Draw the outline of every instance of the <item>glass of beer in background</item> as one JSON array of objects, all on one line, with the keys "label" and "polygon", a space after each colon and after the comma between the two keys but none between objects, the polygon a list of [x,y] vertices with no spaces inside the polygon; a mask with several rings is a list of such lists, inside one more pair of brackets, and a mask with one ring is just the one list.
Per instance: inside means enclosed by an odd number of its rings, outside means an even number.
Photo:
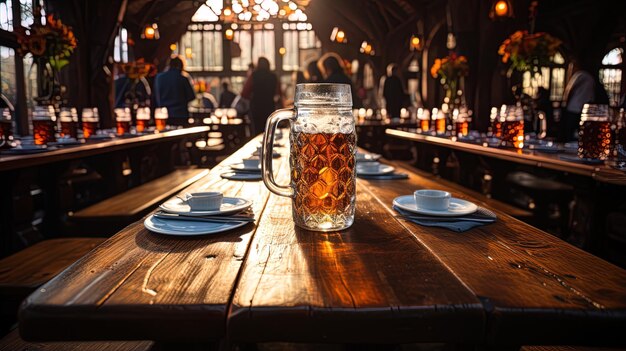
[{"label": "glass of beer in background", "polygon": [[419,122],[419,131],[423,133],[430,131],[430,111],[427,109],[419,108],[417,111],[417,118]]},{"label": "glass of beer in background", "polygon": [[60,129],[59,133],[60,137],[65,138],[77,138],[78,120],[75,109],[64,108],[60,110],[59,119]]},{"label": "glass of beer in background", "polygon": [[130,108],[115,108],[114,111],[116,118],[116,132],[118,136],[122,136],[130,132],[131,116]]},{"label": "glass of beer in background", "polygon": [[12,147],[11,143],[13,140],[13,136],[12,132],[13,126],[13,122],[11,110],[8,108],[3,108],[0,117],[0,149],[7,149]]},{"label": "glass of beer in background", "polygon": [[[279,110],[273,113],[268,120],[263,142],[263,151],[262,170],[264,183],[274,193],[292,198],[292,211],[295,224],[306,229],[316,231],[335,231],[350,227],[354,220],[356,192],[355,171],[356,138],[355,121],[351,110],[352,106],[351,90],[349,85],[341,84],[297,84],[294,102],[295,108]],[[283,120],[290,120],[290,167],[291,181],[290,186],[279,185],[275,182],[272,167],[273,144],[277,126]]]},{"label": "glass of beer in background", "polygon": [[50,142],[56,142],[55,130],[56,122],[56,117],[53,113],[54,109],[50,109],[47,107],[35,106],[32,117],[34,143],[37,145],[44,145]]},{"label": "glass of beer in background", "polygon": [[585,104],[582,111],[579,132],[579,141],[578,156],[581,158],[606,159],[610,155],[612,138],[612,124],[609,116],[608,105],[603,105]]},{"label": "glass of beer in background", "polygon": [[441,135],[446,133],[446,117],[444,112],[439,109],[435,108],[432,111],[432,119],[435,125],[435,129],[436,133]]},{"label": "glass of beer in background", "polygon": [[99,118],[98,111],[96,107],[92,108],[83,108],[82,113],[82,123],[84,138],[88,139],[89,138],[97,133],[99,122]]},{"label": "glass of beer in background", "polygon": [[456,109],[456,107],[453,111],[453,117],[456,137],[461,137],[468,136],[469,132],[469,125],[471,120],[468,114],[467,108]]},{"label": "glass of beer in background", "polygon": [[524,119],[522,107],[517,105],[503,105],[501,109],[501,116],[500,118],[502,122],[502,134],[501,138],[503,146],[513,147],[518,149],[522,149],[524,145]]},{"label": "glass of beer in background", "polygon": [[155,121],[156,129],[159,131],[163,131],[166,129],[168,116],[168,112],[167,108],[163,107],[155,109]]},{"label": "glass of beer in background", "polygon": [[502,122],[498,107],[493,107],[491,108],[490,119],[490,125],[489,129],[490,135],[497,138],[501,138],[502,134]]},{"label": "glass of beer in background", "polygon": [[150,108],[148,107],[141,107],[137,109],[136,122],[136,130],[138,133],[142,133],[146,130],[148,129],[150,121]]}]

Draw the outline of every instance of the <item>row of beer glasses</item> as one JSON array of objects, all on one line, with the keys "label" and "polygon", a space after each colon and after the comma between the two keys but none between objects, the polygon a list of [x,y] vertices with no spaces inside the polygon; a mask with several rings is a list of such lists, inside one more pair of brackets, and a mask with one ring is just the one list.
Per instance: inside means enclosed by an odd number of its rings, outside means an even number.
[{"label": "row of beer glasses", "polygon": [[464,137],[469,135],[469,131],[471,120],[470,112],[467,108],[463,107],[461,108],[454,108],[451,112],[451,118],[449,118],[450,112],[449,110],[434,108],[431,113],[428,109],[418,108],[417,112],[418,128],[418,132],[428,133],[429,132],[434,132],[439,135],[444,135],[448,130],[453,131],[453,135],[459,137]]}]

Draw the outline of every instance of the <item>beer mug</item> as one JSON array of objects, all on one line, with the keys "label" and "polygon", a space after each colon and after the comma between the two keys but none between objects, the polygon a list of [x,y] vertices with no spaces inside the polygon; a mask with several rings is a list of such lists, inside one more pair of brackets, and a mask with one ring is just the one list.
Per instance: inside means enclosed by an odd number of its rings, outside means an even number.
[{"label": "beer mug", "polygon": [[518,149],[522,149],[524,146],[524,116],[522,107],[518,105],[503,105],[501,109],[502,133],[501,138],[502,146],[511,146]]},{"label": "beer mug", "polygon": [[581,117],[579,132],[579,141],[578,156],[581,158],[590,158],[606,160],[610,154],[610,149],[612,141],[612,124],[609,115],[608,105],[584,104]]},{"label": "beer mug", "polygon": [[56,116],[54,113],[54,108],[38,106],[34,107],[32,114],[33,134],[35,145],[44,145],[51,142],[56,142],[55,130],[56,124]]},{"label": "beer mug", "polygon": [[[355,169],[356,139],[355,122],[352,112],[351,87],[344,84],[297,84],[293,109],[284,109],[276,111],[269,117],[263,141],[262,164],[263,181],[270,191],[278,195],[291,197],[293,218],[296,225],[305,229],[316,231],[335,231],[350,227],[354,220],[356,192]],[[284,120],[290,120],[290,167],[291,181],[289,186],[280,185],[275,182],[272,167],[273,144],[278,123]]]}]

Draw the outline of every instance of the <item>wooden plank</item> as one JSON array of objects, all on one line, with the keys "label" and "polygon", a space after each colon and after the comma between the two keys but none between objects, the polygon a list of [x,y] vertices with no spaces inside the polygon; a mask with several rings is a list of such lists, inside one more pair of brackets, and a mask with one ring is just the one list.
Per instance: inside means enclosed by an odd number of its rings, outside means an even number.
[{"label": "wooden plank", "polygon": [[463,341],[478,342],[482,340],[484,325],[482,307],[478,299],[470,292],[427,250],[412,237],[409,232],[380,205],[363,183],[359,183],[355,224],[349,230],[328,233],[312,232],[294,227],[291,211],[291,199],[272,195],[251,245],[233,300],[228,319],[229,339],[236,342],[290,341],[297,342],[322,342],[395,343],[426,341]]},{"label": "wooden plank", "polygon": [[201,135],[210,131],[210,127],[206,126],[200,126],[167,131],[167,132],[123,138],[115,138],[109,141],[91,142],[78,146],[66,147],[51,151],[42,153],[23,155],[0,155],[0,171],[6,171],[26,167],[30,167],[72,159],[76,159],[96,155],[162,142],[169,140],[181,139],[195,135]]},{"label": "wooden plank", "polygon": [[626,344],[623,328],[626,323],[626,271],[579,249],[553,236],[506,215],[500,209],[487,206],[479,200],[446,186],[437,179],[427,179],[414,174],[410,169],[400,168],[400,170],[411,174],[409,180],[391,181],[366,181],[387,211],[387,215],[396,214],[391,208],[392,201],[396,196],[409,194],[418,189],[433,188],[452,191],[453,196],[476,202],[496,212],[499,218],[497,222],[461,234],[440,228],[423,227],[404,220],[403,225],[468,287],[480,298],[487,313],[487,342],[519,345],[536,344],[586,344],[592,341],[599,344]]},{"label": "wooden plank", "polygon": [[161,177],[100,202],[72,214],[71,218],[77,220],[105,220],[126,219],[133,218],[145,212],[151,208],[184,189],[209,173],[208,169],[178,169],[167,175]]},{"label": "wooden plank", "polygon": [[[222,338],[225,333],[226,311],[237,276],[251,238],[256,228],[253,223],[232,231],[214,235],[191,237],[175,237],[149,233],[140,221],[119,232],[94,251],[30,296],[22,306],[20,317],[20,331],[25,340],[145,340],[198,342]],[[226,171],[227,165],[251,154],[259,140],[253,140],[211,171],[209,175],[191,186],[188,191],[218,190],[229,196],[238,196],[254,200],[253,208],[258,221],[269,195],[262,182],[240,182],[223,180],[219,174]],[[287,159],[283,157],[274,161],[278,166]]]},{"label": "wooden plank", "polygon": [[386,133],[392,136],[411,141],[430,144],[503,160],[532,166],[577,174],[589,177],[601,182],[619,185],[626,185],[626,173],[612,168],[606,165],[591,165],[561,160],[557,154],[550,154],[528,151],[517,151],[461,142],[452,139],[415,133],[411,132],[392,129],[387,129]]},{"label": "wooden plank", "polygon": [[480,193],[453,182],[441,178],[414,167],[407,161],[385,161],[386,163],[390,163],[397,167],[403,167],[411,170],[412,173],[422,178],[427,178],[436,179],[437,183],[442,185],[457,192],[463,193],[477,200],[482,204],[488,207],[497,208],[509,215],[516,218],[525,218],[532,217],[533,213],[506,203],[487,197]]},{"label": "wooden plank", "polygon": [[27,342],[21,339],[16,329],[0,340],[0,351],[15,351],[19,350],[38,351],[150,351],[154,345],[154,342],[148,341],[129,341],[105,342],[101,341],[95,342],[55,342],[37,343]]},{"label": "wooden plank", "polygon": [[100,244],[106,239],[100,238],[63,238],[59,239],[52,239],[40,242],[4,259],[0,260],[0,296],[25,296],[49,280]]}]

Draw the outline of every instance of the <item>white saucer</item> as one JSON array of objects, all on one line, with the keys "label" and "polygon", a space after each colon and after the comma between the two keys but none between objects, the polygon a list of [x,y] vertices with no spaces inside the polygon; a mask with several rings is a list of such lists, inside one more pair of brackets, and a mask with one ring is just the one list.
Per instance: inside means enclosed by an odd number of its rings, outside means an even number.
[{"label": "white saucer", "polygon": [[234,180],[249,181],[253,181],[262,180],[262,176],[260,172],[256,173],[251,172],[247,173],[239,172],[226,172],[222,174],[221,173],[221,177],[225,179]]},{"label": "white saucer", "polygon": [[362,161],[366,161],[364,162],[371,161],[375,161],[381,158],[382,157],[380,154],[370,153],[365,153],[357,152],[356,155],[356,160],[357,162]]},{"label": "white saucer", "polygon": [[230,168],[234,170],[245,171],[249,172],[253,172],[258,171],[260,174],[261,170],[260,164],[258,167],[249,167],[241,163],[240,164],[236,164],[230,165]]},{"label": "white saucer", "polygon": [[189,236],[211,234],[223,232],[237,228],[247,224],[247,222],[211,222],[187,221],[178,219],[174,220],[169,220],[155,217],[152,215],[144,220],[144,226],[150,231],[162,234],[182,236]]},{"label": "white saucer", "polygon": [[403,210],[409,211],[414,213],[435,216],[441,216],[446,217],[467,215],[476,212],[478,206],[471,202],[456,198],[450,198],[450,205],[448,209],[443,211],[437,211],[420,208],[416,205],[415,199],[413,195],[405,195],[397,197],[393,201],[393,205]]},{"label": "white saucer", "polygon": [[[278,158],[282,155],[281,154],[275,151],[274,151],[272,156],[274,157],[272,158]],[[254,151],[252,155],[255,156],[260,156],[258,151]]]},{"label": "white saucer", "polygon": [[252,205],[251,201],[242,198],[224,197],[220,209],[212,211],[191,211],[190,207],[179,198],[172,198],[159,206],[160,209],[169,213],[180,214],[190,216],[222,215],[230,214],[244,210]]},{"label": "white saucer", "polygon": [[392,166],[382,164],[379,166],[377,171],[366,170],[362,167],[360,167],[357,163],[356,170],[358,175],[366,175],[364,176],[373,175],[383,175],[391,173],[396,169]]}]

